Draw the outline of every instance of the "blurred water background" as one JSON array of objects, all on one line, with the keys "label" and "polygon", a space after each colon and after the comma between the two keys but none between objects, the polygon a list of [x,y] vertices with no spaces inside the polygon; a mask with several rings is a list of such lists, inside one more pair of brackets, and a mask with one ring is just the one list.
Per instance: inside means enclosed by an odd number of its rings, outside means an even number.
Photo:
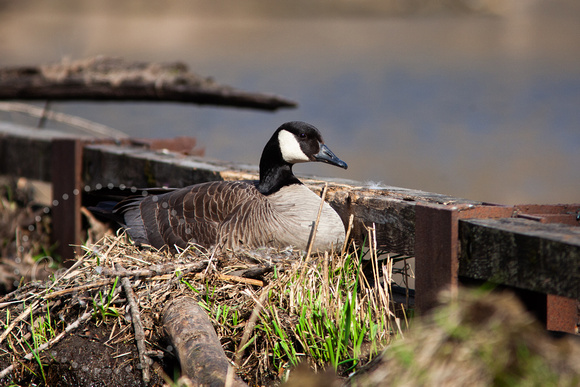
[{"label": "blurred water background", "polygon": [[0,0],[0,66],[32,65],[104,54],[145,61],[183,61],[195,72],[248,91],[272,92],[299,101],[300,107],[272,113],[168,103],[52,103],[52,109],[96,121],[138,137],[171,137],[185,134],[195,136],[211,158],[257,164],[263,145],[282,121],[305,120],[320,128],[330,148],[350,165],[347,171],[324,165],[297,165],[296,172],[376,182],[498,203],[551,203],[580,202],[580,2],[573,0],[383,0],[300,0],[289,2],[263,0],[165,1],[80,1]]}]

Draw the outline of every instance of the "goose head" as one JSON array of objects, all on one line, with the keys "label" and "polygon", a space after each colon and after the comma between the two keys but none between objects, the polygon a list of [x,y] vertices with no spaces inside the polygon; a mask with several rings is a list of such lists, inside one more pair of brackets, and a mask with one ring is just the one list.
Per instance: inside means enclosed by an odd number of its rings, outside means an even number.
[{"label": "goose head", "polygon": [[267,195],[277,191],[284,186],[302,183],[293,175],[292,166],[297,163],[310,162],[322,162],[337,166],[341,168],[347,169],[347,164],[336,156],[324,143],[323,139],[318,129],[312,125],[299,121],[286,122],[278,128],[267,143],[263,151],[260,161],[260,180],[257,187],[260,192]]}]

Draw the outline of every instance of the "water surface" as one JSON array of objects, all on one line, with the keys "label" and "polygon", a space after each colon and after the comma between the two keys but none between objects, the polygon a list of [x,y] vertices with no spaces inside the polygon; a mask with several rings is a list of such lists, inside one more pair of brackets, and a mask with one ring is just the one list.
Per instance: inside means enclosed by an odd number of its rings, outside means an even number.
[{"label": "water surface", "polygon": [[429,15],[410,17],[336,17],[288,18],[247,15],[202,15],[172,7],[157,7],[152,11],[118,11],[113,7],[101,8],[90,1],[74,7],[56,7],[43,3],[5,8],[0,15],[0,65],[34,64],[100,54],[122,56],[128,59],[159,61],[184,60],[194,71],[245,90],[274,92],[299,101],[300,108],[273,113],[173,104],[119,103],[54,103],[53,109],[77,115],[120,129],[134,136],[169,137],[185,134],[196,136],[209,157],[257,164],[263,146],[277,125],[289,120],[304,120],[319,126],[330,148],[350,165],[347,171],[325,165],[299,165],[296,171],[375,182],[506,204],[530,202],[580,202],[580,43],[580,6],[572,1],[545,2],[512,0],[499,16],[463,15]]}]

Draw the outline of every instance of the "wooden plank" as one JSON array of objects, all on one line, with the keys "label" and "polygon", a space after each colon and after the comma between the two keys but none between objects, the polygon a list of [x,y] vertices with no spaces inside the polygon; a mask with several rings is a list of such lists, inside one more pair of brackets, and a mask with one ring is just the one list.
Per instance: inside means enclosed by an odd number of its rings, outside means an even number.
[{"label": "wooden plank", "polygon": [[437,303],[438,293],[445,289],[457,291],[457,232],[458,214],[456,209],[447,207],[427,205],[417,205],[416,210],[415,257],[415,272],[416,276],[415,283],[416,296],[415,300],[417,309],[423,314],[432,309]]},{"label": "wooden plank", "polygon": [[524,219],[470,219],[460,221],[459,235],[461,248],[459,258],[459,275],[469,278],[489,281],[548,294],[552,294],[576,299],[580,298],[580,228],[556,224],[544,224]]},{"label": "wooden plank", "polygon": [[82,186],[81,177],[82,155],[83,147],[82,141],[77,139],[55,139],[52,143],[52,158],[51,163],[52,171],[51,175],[53,188],[52,219],[53,227],[51,237],[53,243],[57,243],[56,252],[63,258],[63,262],[66,267],[72,266],[80,252],[81,238],[81,190]]},{"label": "wooden plank", "polygon": [[[415,213],[415,202],[401,200],[384,192],[378,195],[371,195],[369,191],[361,188],[337,186],[331,186],[327,195],[329,203],[339,214],[347,226],[350,214],[354,215],[351,236],[361,245],[368,236],[367,227],[375,227],[378,247],[387,251],[409,255],[414,255]],[[315,189],[310,181],[306,180],[306,184]]]},{"label": "wooden plank", "polygon": [[[367,227],[375,226],[378,247],[383,250],[410,256],[414,256],[416,247],[416,227],[417,221],[416,206],[420,204],[434,206],[438,208],[476,208],[482,205],[481,202],[428,192],[391,186],[386,186],[376,189],[370,189],[359,182],[353,181],[337,184],[335,179],[328,179],[330,189],[327,195],[328,202],[339,214],[347,225],[350,214],[354,214],[354,222],[352,236],[360,243],[368,236]],[[301,177],[305,184],[316,192],[322,179],[318,181]]]},{"label": "wooden plank", "polygon": [[144,148],[110,145],[86,145],[83,160],[83,179],[86,189],[94,190],[99,187],[116,186],[124,185],[128,187],[134,186],[138,188],[157,187],[181,187],[206,181],[223,180],[220,172],[228,169],[216,163],[212,164],[200,158],[185,157],[176,153],[154,152]]},{"label": "wooden plank", "polygon": [[49,133],[20,126],[4,122],[0,122],[0,174],[19,176],[42,181],[50,181],[51,177],[51,142],[54,137]]},{"label": "wooden plank", "polygon": [[573,226],[580,226],[580,204],[560,204],[552,205],[533,204],[529,205],[516,205],[514,208],[518,217],[523,217],[521,218],[536,220],[542,223],[561,223]]}]

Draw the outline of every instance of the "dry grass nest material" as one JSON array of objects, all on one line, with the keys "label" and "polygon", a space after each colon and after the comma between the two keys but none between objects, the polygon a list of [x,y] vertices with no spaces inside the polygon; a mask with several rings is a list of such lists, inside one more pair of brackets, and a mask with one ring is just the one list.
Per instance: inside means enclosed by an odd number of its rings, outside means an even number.
[{"label": "dry grass nest material", "polygon": [[[123,233],[118,236],[108,235],[95,244],[83,246],[84,254],[70,269],[62,269],[47,281],[31,282],[0,298],[4,329],[0,337],[0,382],[17,381],[32,369],[39,376],[38,365],[51,363],[49,357],[42,361],[42,350],[49,348],[75,329],[88,324],[113,326],[106,344],[120,341],[134,342],[131,313],[127,297],[119,279],[127,278],[134,293],[143,327],[147,356],[155,360],[173,356],[162,325],[162,310],[170,300],[183,295],[194,297],[206,311],[217,332],[227,356],[236,363],[238,374],[251,385],[277,383],[286,378],[292,366],[302,362],[315,369],[327,368],[330,363],[343,377],[366,363],[387,344],[394,332],[401,328],[386,286],[370,287],[364,277],[356,254],[313,256],[306,263],[302,254],[292,250],[257,249],[216,254],[195,246],[174,254],[136,248]],[[365,327],[360,327],[359,337],[333,337],[332,326],[339,330],[345,330],[340,324],[351,324],[355,314]],[[138,370],[142,366],[135,356],[133,363]],[[375,261],[377,280],[381,269]],[[159,374],[163,374],[162,367],[153,367]],[[324,355],[325,347],[335,355]],[[310,335],[307,329],[321,329]],[[247,322],[253,318],[255,325]]]}]

